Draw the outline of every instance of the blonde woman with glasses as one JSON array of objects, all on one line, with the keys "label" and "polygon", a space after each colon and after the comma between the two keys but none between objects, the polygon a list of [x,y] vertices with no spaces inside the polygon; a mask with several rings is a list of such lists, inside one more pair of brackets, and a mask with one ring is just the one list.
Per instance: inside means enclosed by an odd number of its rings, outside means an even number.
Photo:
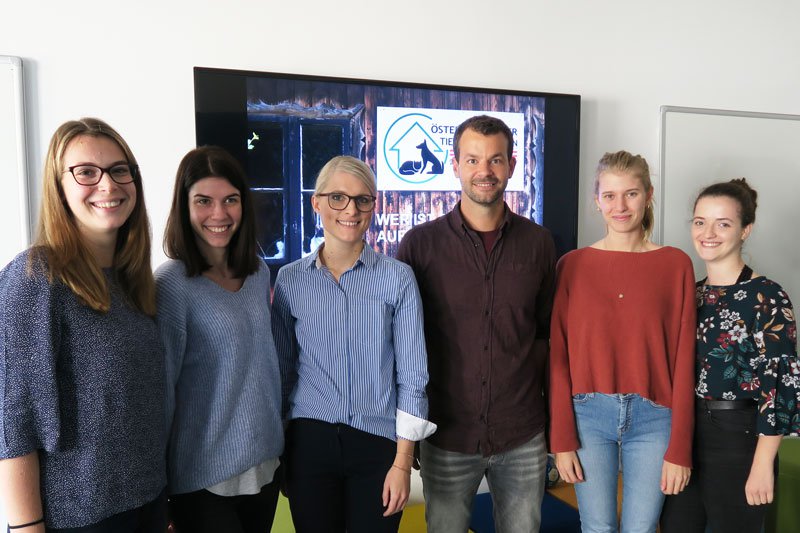
[{"label": "blonde woman with glasses", "polygon": [[340,155],[330,161],[321,169],[311,203],[324,228],[324,242],[316,252],[282,268],[277,276],[273,305],[273,329],[283,376],[283,411],[289,423],[287,437],[287,481],[293,520],[298,533],[323,531],[360,533],[396,532],[408,497],[414,444],[434,432],[436,426],[427,420],[428,406],[425,392],[428,376],[419,291],[410,267],[374,251],[364,240],[375,206],[376,187],[373,172],[359,159]]}]

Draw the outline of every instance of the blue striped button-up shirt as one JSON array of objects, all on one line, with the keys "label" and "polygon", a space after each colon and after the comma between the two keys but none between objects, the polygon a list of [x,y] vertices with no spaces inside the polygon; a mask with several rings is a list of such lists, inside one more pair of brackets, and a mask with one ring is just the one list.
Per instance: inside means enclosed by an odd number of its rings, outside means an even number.
[{"label": "blue striped button-up shirt", "polygon": [[428,378],[421,301],[413,273],[407,265],[378,253],[365,244],[363,252],[353,266],[341,275],[338,284],[331,273],[317,260],[319,251],[283,267],[278,274],[274,292],[272,325],[281,369],[284,411],[288,419],[307,418],[333,423],[343,423],[363,431],[395,440],[399,437],[411,440],[420,440],[433,432],[436,426],[427,421],[428,406],[425,388]]}]

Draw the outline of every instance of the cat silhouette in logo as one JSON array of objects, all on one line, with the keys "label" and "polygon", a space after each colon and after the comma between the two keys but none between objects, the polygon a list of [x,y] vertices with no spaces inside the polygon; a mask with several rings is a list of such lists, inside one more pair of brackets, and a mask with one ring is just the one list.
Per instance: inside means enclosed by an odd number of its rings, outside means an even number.
[{"label": "cat silhouette in logo", "polygon": [[417,173],[421,170],[423,162],[421,161],[406,161],[402,163],[398,170],[401,175],[412,175]]}]

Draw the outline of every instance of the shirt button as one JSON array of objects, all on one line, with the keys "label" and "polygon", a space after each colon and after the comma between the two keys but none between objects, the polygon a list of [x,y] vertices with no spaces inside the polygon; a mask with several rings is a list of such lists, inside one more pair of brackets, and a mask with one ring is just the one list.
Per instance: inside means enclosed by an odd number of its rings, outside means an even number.
[{"label": "shirt button", "polygon": [[484,345],[483,349],[486,350],[488,350],[488,345]]},{"label": "shirt button", "polygon": [[490,313],[489,310],[486,310],[485,312],[485,316],[489,316]]},{"label": "shirt button", "polygon": [[621,292],[618,296],[619,299],[620,297],[620,299],[624,298],[624,296]]}]

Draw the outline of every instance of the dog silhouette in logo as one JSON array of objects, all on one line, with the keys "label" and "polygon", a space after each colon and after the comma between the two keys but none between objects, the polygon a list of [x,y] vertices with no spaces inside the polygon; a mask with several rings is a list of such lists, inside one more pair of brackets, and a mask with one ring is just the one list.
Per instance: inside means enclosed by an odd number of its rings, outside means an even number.
[{"label": "dog silhouette in logo", "polygon": [[431,168],[427,174],[442,174],[444,169],[442,161],[441,163],[427,146],[426,140],[422,140],[424,141],[416,147],[421,150],[422,163],[423,161],[422,169],[418,172],[422,173],[429,162],[431,164]]},{"label": "dog silhouette in logo", "polygon": [[398,169],[401,175],[411,175],[424,172],[430,162],[430,168],[427,174],[442,174],[444,169],[444,164],[436,158],[432,151],[428,147],[425,139],[423,142],[415,147],[421,150],[421,161],[405,161]]}]

